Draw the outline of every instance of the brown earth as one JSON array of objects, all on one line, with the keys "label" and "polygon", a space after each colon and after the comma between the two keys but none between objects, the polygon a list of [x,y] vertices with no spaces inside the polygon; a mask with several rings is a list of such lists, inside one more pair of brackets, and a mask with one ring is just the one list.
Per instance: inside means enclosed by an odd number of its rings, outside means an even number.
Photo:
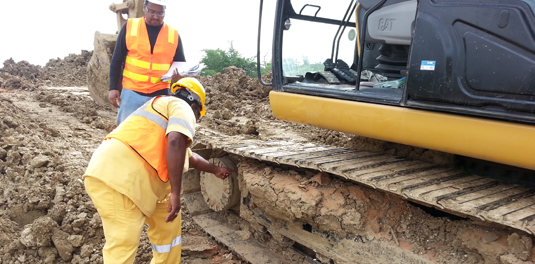
[{"label": "brown earth", "polygon": [[[115,127],[115,109],[97,105],[89,96],[85,83],[90,52],[84,51],[78,55],[70,55],[63,59],[51,60],[45,67],[7,60],[0,72],[0,263],[102,263],[101,249],[104,241],[100,219],[84,189],[81,177],[93,152],[106,134]],[[492,226],[485,226],[470,220],[434,215],[397,197],[353,185],[330,176],[308,171],[290,171],[275,167],[268,167],[258,162],[238,163],[243,184],[252,186],[250,193],[255,202],[280,215],[280,221],[291,221],[298,218],[317,223],[317,227],[338,236],[357,235],[368,241],[379,239],[441,263],[498,263],[509,264],[532,263],[535,258],[532,236],[513,230]],[[293,138],[346,147],[378,151],[444,164],[453,164],[453,156],[436,152],[277,120],[270,111],[268,94],[271,88],[259,84],[257,80],[245,76],[245,71],[229,66],[224,74],[199,78],[207,90],[207,114],[200,123],[200,130],[207,128],[227,134],[242,134],[262,138]],[[183,263],[246,263],[206,234],[191,220],[185,207],[183,218]],[[135,263],[149,263],[152,253],[147,237],[143,235]],[[355,208],[362,214],[360,218],[347,214]],[[263,76],[264,81],[269,82],[271,77]],[[376,263],[385,263],[385,259],[378,259]],[[287,212],[279,208],[291,208]]]}]

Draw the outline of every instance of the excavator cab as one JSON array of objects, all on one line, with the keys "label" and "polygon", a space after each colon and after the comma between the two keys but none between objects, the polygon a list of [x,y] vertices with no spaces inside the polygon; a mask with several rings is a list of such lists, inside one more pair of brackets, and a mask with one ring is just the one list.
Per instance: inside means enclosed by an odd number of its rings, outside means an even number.
[{"label": "excavator cab", "polygon": [[273,56],[273,83],[275,90],[356,101],[406,107],[526,123],[535,124],[535,31],[534,2],[526,0],[501,1],[495,0],[460,1],[442,0],[383,0],[339,1],[279,0],[277,8],[277,18],[275,22]]},{"label": "excavator cab", "polygon": [[[384,2],[374,1],[348,1],[333,3],[318,1],[311,3],[307,1],[279,1],[280,6],[285,14],[282,28],[276,27],[282,35],[275,34],[275,42],[280,41],[281,49],[274,49],[274,53],[282,49],[282,61],[283,83],[312,87],[319,85],[324,88],[322,94],[326,96],[336,96],[340,92],[367,98],[365,101],[388,100],[390,104],[399,104],[402,98],[404,83],[407,72],[407,64],[416,9],[416,0]],[[382,4],[382,9],[366,13],[377,4]],[[367,31],[361,32],[360,27],[366,27]],[[359,60],[362,48],[363,60]],[[306,49],[313,46],[314,50]],[[378,25],[372,27],[368,24]]]}]

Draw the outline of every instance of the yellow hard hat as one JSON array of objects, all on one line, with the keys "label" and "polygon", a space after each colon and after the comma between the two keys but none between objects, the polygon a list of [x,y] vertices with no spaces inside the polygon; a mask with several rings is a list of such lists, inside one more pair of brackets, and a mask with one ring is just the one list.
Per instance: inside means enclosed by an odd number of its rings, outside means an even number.
[{"label": "yellow hard hat", "polygon": [[196,94],[200,99],[202,108],[200,112],[201,116],[204,116],[206,112],[205,109],[206,92],[203,86],[197,79],[189,77],[186,77],[181,79],[172,85],[171,90],[172,94],[174,94],[181,88],[186,88],[190,91]]}]

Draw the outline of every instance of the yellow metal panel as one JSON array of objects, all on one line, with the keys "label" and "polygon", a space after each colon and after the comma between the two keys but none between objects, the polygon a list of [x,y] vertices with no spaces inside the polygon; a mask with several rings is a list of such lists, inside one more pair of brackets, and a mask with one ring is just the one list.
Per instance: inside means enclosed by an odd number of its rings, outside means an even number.
[{"label": "yellow metal panel", "polygon": [[535,126],[526,125],[454,115],[412,109],[403,107],[374,104],[272,91],[270,95],[270,102],[273,113],[279,119],[296,122],[348,133],[414,146],[442,151],[534,170],[535,166]]}]

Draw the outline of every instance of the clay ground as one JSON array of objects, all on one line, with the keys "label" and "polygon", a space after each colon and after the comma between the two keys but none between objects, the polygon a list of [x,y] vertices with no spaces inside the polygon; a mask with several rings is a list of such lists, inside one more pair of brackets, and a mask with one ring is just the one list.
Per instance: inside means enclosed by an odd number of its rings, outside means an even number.
[{"label": "clay ground", "polygon": [[[102,263],[101,249],[104,241],[100,219],[84,189],[81,177],[93,152],[106,134],[115,127],[115,109],[97,105],[90,97],[85,87],[88,62],[92,52],[85,52],[52,61],[43,67],[7,60],[0,70],[0,263]],[[503,263],[508,264],[533,263],[534,255],[532,236],[512,230],[479,225],[469,220],[431,214],[398,198],[366,189],[357,189],[337,180],[329,180],[330,184],[323,189],[316,184],[302,190],[301,196],[310,196],[316,192],[314,187],[326,193],[336,193],[343,189],[355,191],[351,203],[329,203],[329,210],[336,211],[356,203],[374,213],[363,217],[362,223],[354,228],[364,228],[369,239],[377,239],[400,245],[408,251],[425,256],[439,263]],[[441,164],[453,163],[453,156],[432,151],[394,144],[277,120],[270,112],[268,95],[270,88],[259,84],[257,80],[246,77],[243,71],[232,67],[226,69],[226,73],[200,79],[207,91],[207,114],[199,124],[199,129],[207,128],[231,135],[244,134],[261,138],[279,137],[305,140],[373,151],[380,151]],[[191,220],[186,209],[183,218],[183,263],[247,263],[206,234]],[[150,244],[144,234],[140,242],[136,263],[149,263],[151,256]],[[289,177],[284,170],[275,167],[271,175],[253,177],[261,187],[268,179]],[[251,174],[263,169],[263,165],[255,162],[242,165],[244,171]],[[286,180],[310,183],[314,173],[306,173]],[[343,236],[351,231],[331,230]],[[390,228],[385,233],[386,222]],[[379,258],[376,263],[386,263]],[[264,76],[267,82],[271,76]]]}]

